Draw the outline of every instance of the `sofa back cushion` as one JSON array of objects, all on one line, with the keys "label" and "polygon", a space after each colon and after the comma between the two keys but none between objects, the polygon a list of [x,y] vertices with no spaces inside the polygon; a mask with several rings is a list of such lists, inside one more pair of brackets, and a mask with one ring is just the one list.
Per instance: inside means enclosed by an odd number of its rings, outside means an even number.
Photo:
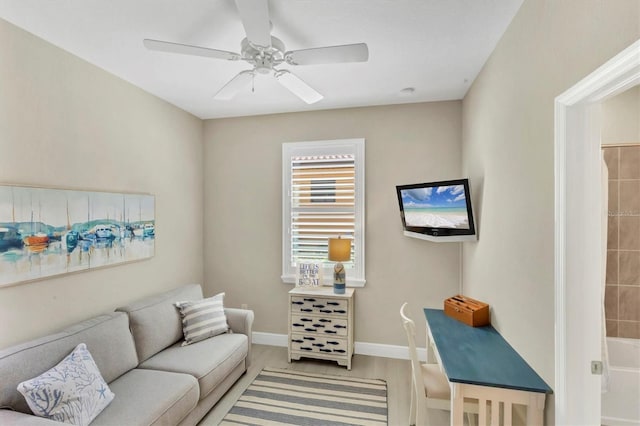
[{"label": "sofa back cushion", "polygon": [[0,407],[8,407],[24,413],[32,413],[23,397],[16,388],[20,382],[33,378],[52,368],[72,352],[77,345],[85,343],[105,381],[109,383],[128,371],[136,367],[138,363],[134,342],[130,332],[127,314],[116,312],[99,316],[73,325],[57,333],[17,345],[0,351]]},{"label": "sofa back cushion", "polygon": [[190,284],[165,292],[148,297],[116,309],[128,314],[138,356],[141,363],[167,347],[172,345],[183,338],[182,321],[175,302],[199,300],[204,298],[200,284]]}]

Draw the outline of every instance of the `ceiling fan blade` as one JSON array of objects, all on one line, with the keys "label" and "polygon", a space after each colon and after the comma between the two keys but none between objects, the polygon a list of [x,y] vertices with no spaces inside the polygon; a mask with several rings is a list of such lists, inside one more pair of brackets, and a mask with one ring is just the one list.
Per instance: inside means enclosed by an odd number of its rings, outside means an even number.
[{"label": "ceiling fan blade", "polygon": [[321,100],[324,97],[316,91],[294,74],[286,70],[280,70],[275,73],[275,76],[278,82],[308,104],[312,104]]},{"label": "ceiling fan blade", "polygon": [[238,74],[228,82],[214,95],[214,99],[221,100],[229,100],[235,96],[236,94],[250,83],[254,75],[254,70],[247,70],[241,72]]},{"label": "ceiling fan blade", "polygon": [[158,51],[181,54],[198,56],[229,60],[235,61],[241,59],[241,55],[236,53],[202,47],[169,42],[150,39],[144,39],[143,43],[146,48],[151,50]]},{"label": "ceiling fan blade", "polygon": [[271,46],[271,27],[268,6],[268,0],[235,0],[236,5],[242,20],[248,40],[254,45],[267,48]]},{"label": "ceiling fan blade", "polygon": [[292,65],[301,65],[324,64],[338,63],[357,62],[367,62],[369,55],[367,43],[354,44],[305,49],[286,52],[285,57],[286,62]]}]

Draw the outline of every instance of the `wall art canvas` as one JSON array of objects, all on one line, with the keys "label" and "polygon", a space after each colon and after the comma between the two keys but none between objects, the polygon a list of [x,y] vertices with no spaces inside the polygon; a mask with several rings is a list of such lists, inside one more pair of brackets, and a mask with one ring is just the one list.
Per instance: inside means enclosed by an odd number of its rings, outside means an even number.
[{"label": "wall art canvas", "polygon": [[155,197],[148,194],[116,193],[42,188],[6,185],[0,185],[0,287],[67,273],[130,262],[153,257],[155,249]]}]

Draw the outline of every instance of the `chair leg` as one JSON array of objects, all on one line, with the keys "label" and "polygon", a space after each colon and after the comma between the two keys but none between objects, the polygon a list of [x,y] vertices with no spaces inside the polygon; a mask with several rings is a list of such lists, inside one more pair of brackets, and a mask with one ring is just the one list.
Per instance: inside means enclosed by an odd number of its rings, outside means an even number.
[{"label": "chair leg", "polygon": [[422,405],[420,405],[416,404],[415,415],[415,425],[418,426],[425,426],[426,422],[424,418],[423,419],[424,414]]},{"label": "chair leg", "polygon": [[409,425],[412,425],[410,426],[416,425],[416,412],[417,408],[416,393],[416,388],[413,380],[412,378],[411,390],[410,388],[411,398],[410,406]]},{"label": "chair leg", "polygon": [[475,415],[475,414],[467,412],[467,418],[469,426],[476,426]]}]

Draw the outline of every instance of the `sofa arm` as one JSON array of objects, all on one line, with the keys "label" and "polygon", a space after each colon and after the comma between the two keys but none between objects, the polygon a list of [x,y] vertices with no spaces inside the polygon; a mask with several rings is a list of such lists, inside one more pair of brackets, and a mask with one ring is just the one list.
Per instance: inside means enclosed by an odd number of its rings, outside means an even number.
[{"label": "sofa arm", "polygon": [[63,423],[37,416],[6,409],[0,409],[0,425],[23,426],[47,426],[66,425]]},{"label": "sofa arm", "polygon": [[232,308],[225,308],[225,312],[228,324],[233,332],[248,335],[248,349],[247,358],[245,363],[247,370],[251,362],[252,336],[252,326],[254,318],[254,312],[251,310]]}]

